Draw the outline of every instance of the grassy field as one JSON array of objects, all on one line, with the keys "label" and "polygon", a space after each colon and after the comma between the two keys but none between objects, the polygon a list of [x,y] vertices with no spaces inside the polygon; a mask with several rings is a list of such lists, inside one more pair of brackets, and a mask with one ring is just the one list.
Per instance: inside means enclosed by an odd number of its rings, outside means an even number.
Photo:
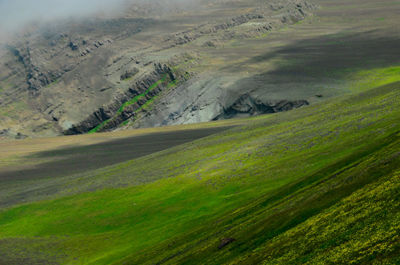
[{"label": "grassy field", "polygon": [[376,81],[377,87],[352,87],[356,92],[292,111],[242,120],[241,125],[198,140],[132,160],[69,176],[23,179],[13,182],[3,181],[1,186],[0,235],[0,264],[260,264],[362,264],[366,263],[395,264],[400,262],[400,214],[399,194],[400,154],[400,82],[396,82],[398,75],[397,67],[376,70],[390,81]]}]

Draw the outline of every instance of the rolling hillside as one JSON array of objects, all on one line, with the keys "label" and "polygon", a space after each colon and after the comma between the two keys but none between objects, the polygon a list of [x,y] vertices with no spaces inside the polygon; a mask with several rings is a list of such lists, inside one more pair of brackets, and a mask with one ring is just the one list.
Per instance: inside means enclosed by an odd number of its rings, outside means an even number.
[{"label": "rolling hillside", "polygon": [[399,0],[133,0],[128,0],[122,11],[31,26],[25,33],[7,41],[6,46],[0,38],[0,265],[31,265],[260,264],[400,264],[400,53]]},{"label": "rolling hillside", "polygon": [[[292,111],[243,119],[234,127],[207,137],[139,158],[66,177],[37,177],[18,180],[18,184],[2,179],[0,187],[2,209],[0,211],[0,264],[398,264],[400,260],[400,152],[400,78],[398,66],[353,73],[358,78],[363,75],[365,82],[356,82],[349,89],[355,92]],[[15,156],[16,160],[24,158]]]}]

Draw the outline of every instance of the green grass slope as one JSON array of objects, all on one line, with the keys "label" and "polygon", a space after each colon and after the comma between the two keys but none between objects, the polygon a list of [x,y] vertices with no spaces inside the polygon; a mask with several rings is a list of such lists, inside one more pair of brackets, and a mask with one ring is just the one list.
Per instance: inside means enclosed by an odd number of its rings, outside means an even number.
[{"label": "green grass slope", "polygon": [[[47,180],[55,190],[42,200],[40,189],[25,199],[25,203],[0,210],[0,264],[261,264],[359,264],[372,263],[395,264],[400,262],[400,202],[400,82],[393,82],[358,93],[340,97],[293,111],[249,119],[245,125],[202,139],[151,155],[69,178]],[[39,185],[46,186],[45,179]]]}]

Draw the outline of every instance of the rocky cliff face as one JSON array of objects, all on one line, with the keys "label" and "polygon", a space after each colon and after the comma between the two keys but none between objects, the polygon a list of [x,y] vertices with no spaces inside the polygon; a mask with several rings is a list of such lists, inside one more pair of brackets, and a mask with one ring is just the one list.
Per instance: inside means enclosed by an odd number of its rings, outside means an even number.
[{"label": "rocky cliff face", "polygon": [[290,101],[288,100],[268,101],[264,101],[260,99],[251,97],[253,96],[247,94],[243,95],[230,106],[224,109],[224,110],[221,114],[214,118],[214,120],[223,119],[227,119],[232,118],[238,116],[250,116],[262,114],[282,112],[283,111],[287,111],[307,105],[309,105],[309,102],[305,100],[294,100]]},{"label": "rocky cliff face", "polygon": [[173,71],[168,65],[156,64],[154,66],[154,71],[135,82],[127,90],[113,98],[112,102],[100,108],[91,114],[84,120],[76,124],[64,131],[65,134],[79,134],[89,132],[98,132],[110,130],[117,128],[122,124],[130,119],[134,118],[138,112],[142,110],[163,91],[175,84],[178,80],[185,81],[189,76],[185,75],[178,71]]},{"label": "rocky cliff face", "polygon": [[[233,56],[224,48],[233,41],[249,41],[298,22],[311,15],[316,6],[305,0],[275,0],[266,2],[237,0],[228,1],[204,0],[193,6],[167,7],[162,4],[150,7],[145,3],[128,8],[125,14],[118,17],[61,21],[50,25],[44,25],[8,43],[0,58],[0,107],[3,111],[3,118],[0,122],[0,130],[10,135],[32,135],[75,134],[111,130],[119,128],[151,126],[206,121],[218,118],[228,118],[246,111],[243,106],[238,110],[242,95],[249,95],[249,87],[239,87],[232,81],[241,78],[241,73],[233,78],[222,68],[246,57],[239,52]],[[290,98],[283,95],[281,99],[269,101],[263,99],[259,105],[255,93],[247,99],[249,107],[247,113],[254,114],[285,110],[306,104],[306,99]],[[214,61],[216,51],[220,57],[224,53],[226,62]]]}]

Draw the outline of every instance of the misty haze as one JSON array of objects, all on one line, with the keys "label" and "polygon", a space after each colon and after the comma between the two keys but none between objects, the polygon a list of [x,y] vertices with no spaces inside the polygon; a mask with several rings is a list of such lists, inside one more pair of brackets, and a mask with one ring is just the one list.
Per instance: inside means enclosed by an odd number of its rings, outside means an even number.
[{"label": "misty haze", "polygon": [[77,0],[34,0],[36,1],[28,0],[2,0],[0,3],[0,24],[4,27],[8,29],[36,20],[51,20],[59,18],[63,18],[83,16],[93,15],[97,12],[110,12],[114,10],[118,10],[125,1],[126,0],[87,0],[83,1]]}]

